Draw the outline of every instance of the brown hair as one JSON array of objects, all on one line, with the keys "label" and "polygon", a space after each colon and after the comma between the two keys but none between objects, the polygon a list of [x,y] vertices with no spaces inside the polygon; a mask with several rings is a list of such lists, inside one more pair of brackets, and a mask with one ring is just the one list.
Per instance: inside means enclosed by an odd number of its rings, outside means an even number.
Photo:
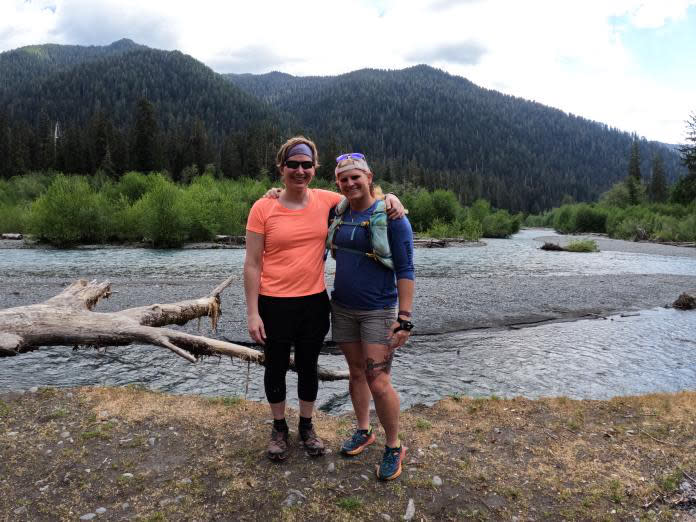
[{"label": "brown hair", "polygon": [[313,153],[313,163],[315,168],[317,168],[321,165],[319,164],[318,151],[316,145],[312,140],[300,135],[301,136],[296,136],[289,139],[281,146],[276,155],[276,165],[278,172],[282,172],[282,167],[286,159],[287,152],[294,146],[301,143],[305,144],[310,147]]}]

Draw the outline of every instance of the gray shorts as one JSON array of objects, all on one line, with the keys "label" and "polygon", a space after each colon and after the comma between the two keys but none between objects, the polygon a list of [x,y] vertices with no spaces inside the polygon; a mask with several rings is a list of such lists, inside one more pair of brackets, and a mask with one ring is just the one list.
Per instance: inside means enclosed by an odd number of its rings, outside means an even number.
[{"label": "gray shorts", "polygon": [[372,310],[357,310],[344,307],[331,300],[332,312],[332,335],[333,341],[338,343],[361,342],[376,344],[389,345],[389,329],[396,318],[397,312],[396,308]]}]

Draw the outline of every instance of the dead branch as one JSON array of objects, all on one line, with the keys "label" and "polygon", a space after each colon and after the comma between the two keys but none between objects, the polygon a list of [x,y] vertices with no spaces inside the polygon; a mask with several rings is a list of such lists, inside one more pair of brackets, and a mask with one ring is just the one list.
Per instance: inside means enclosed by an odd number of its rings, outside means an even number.
[{"label": "dead branch", "polygon": [[[226,355],[263,365],[265,360],[263,352],[232,343],[161,327],[173,324],[182,325],[193,319],[210,316],[211,326],[215,332],[221,311],[220,293],[233,281],[231,276],[215,288],[208,296],[174,303],[156,304],[107,313],[94,313],[93,309],[100,299],[111,296],[111,284],[107,281],[102,282],[79,280],[67,287],[58,295],[42,303],[0,310],[0,357],[18,355],[38,349],[43,346],[72,346],[85,345],[97,347],[130,345],[134,343],[147,344],[163,347],[192,362],[203,356]],[[348,378],[348,372],[334,372],[320,368],[318,372],[321,380],[339,380]]]},{"label": "dead branch", "polygon": [[680,445],[676,444],[658,439],[654,437],[645,431],[641,429],[638,431],[646,435],[655,441],[664,444],[672,446],[678,446]]}]

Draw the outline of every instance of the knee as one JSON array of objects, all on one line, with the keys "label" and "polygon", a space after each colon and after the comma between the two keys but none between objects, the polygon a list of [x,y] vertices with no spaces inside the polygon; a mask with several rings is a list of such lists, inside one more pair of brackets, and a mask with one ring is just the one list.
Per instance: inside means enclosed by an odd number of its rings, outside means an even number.
[{"label": "knee", "polygon": [[349,364],[348,368],[349,370],[350,381],[355,382],[362,382],[366,381],[366,376],[364,367],[360,365],[355,365]]},{"label": "knee", "polygon": [[373,398],[380,398],[389,394],[392,390],[391,380],[389,374],[380,372],[376,375],[368,376],[367,381]]}]

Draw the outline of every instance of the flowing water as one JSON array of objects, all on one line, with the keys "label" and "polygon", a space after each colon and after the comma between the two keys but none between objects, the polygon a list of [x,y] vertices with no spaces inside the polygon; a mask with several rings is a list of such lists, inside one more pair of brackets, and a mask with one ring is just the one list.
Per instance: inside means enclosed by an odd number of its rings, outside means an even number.
[{"label": "flowing water", "polygon": [[[417,249],[415,257],[417,277],[417,332],[406,347],[398,350],[393,367],[393,381],[401,396],[402,408],[419,403],[430,404],[450,394],[540,397],[562,395],[574,398],[606,398],[617,395],[696,389],[696,313],[651,306],[637,313],[543,324],[525,328],[447,329],[446,324],[453,310],[476,307],[464,299],[462,288],[497,288],[512,281],[523,287],[527,281],[589,281],[596,286],[619,274],[647,277],[658,286],[662,277],[683,276],[690,283],[696,280],[696,256],[667,253],[636,253],[604,250],[597,254],[552,253],[540,251],[534,237],[551,232],[525,231],[508,240],[487,240],[485,246],[441,249]],[[241,281],[244,250],[184,250],[162,251],[120,248],[66,250],[14,249],[0,250],[0,307],[18,306],[43,300],[59,292],[61,287],[79,276],[112,280],[116,295],[97,307],[102,312],[157,302],[167,302],[204,295],[228,274],[237,274],[234,286],[223,293],[223,316],[218,337],[236,341],[247,341]],[[263,368],[224,358],[209,358],[193,365],[159,347],[135,346],[96,350],[50,347],[17,357],[0,359],[0,389],[25,389],[35,386],[116,385],[141,384],[151,389],[174,393],[237,396],[263,400]],[[351,409],[345,381],[321,383],[318,401],[323,410],[339,413]],[[346,369],[341,355],[323,354],[319,364],[331,369]],[[288,402],[295,402],[296,377],[288,373]],[[499,306],[484,303],[485,291],[472,297],[492,314]],[[332,279],[333,263],[327,263],[327,283]],[[569,293],[578,294],[584,285],[580,284]],[[213,336],[202,326],[201,333]],[[196,332],[195,324],[185,329]]]}]

